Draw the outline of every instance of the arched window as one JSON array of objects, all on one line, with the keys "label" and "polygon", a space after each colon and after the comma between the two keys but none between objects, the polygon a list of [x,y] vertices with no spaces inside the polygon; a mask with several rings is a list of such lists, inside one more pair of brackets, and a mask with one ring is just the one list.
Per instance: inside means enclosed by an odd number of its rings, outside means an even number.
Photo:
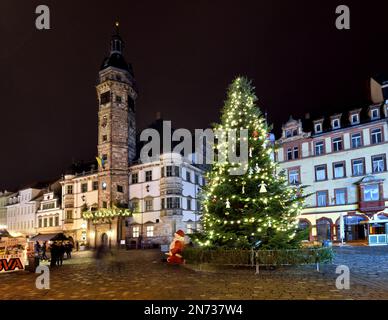
[{"label": "arched window", "polygon": [[316,221],[317,236],[317,240],[320,241],[326,240],[330,240],[332,239],[332,235],[331,228],[332,222],[330,219],[326,218],[321,218]]}]

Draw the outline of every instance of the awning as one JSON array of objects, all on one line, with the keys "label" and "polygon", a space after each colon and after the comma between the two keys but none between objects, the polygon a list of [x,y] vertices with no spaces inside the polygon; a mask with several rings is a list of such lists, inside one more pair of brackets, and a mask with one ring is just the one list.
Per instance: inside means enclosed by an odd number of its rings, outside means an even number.
[{"label": "awning", "polygon": [[6,229],[0,229],[0,238],[3,237],[12,237],[8,232]]},{"label": "awning", "polygon": [[31,238],[30,237],[30,241],[42,241],[63,240],[68,240],[68,238],[62,233],[54,233],[50,234],[39,234]]}]

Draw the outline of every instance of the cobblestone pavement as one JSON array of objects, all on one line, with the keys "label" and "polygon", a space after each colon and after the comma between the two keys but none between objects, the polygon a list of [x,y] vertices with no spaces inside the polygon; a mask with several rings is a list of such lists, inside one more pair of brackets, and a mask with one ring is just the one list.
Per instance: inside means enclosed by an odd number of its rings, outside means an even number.
[{"label": "cobblestone pavement", "polygon": [[[320,272],[316,272],[314,266],[306,266],[295,268],[282,268],[275,270],[262,270],[257,276],[252,269],[237,269],[212,272],[201,272],[180,266],[171,266],[162,262],[159,250],[123,251],[117,254],[114,263],[106,262],[103,270],[99,272],[90,252],[80,252],[75,254],[73,259],[64,262],[64,265],[51,271],[51,286],[49,290],[38,290],[35,286],[36,274],[25,272],[17,272],[0,275],[1,292],[0,299],[192,299],[388,299],[388,247],[335,247],[336,257],[333,264],[322,266]],[[338,290],[335,286],[335,267],[340,264],[347,265],[351,270],[350,290]]]}]

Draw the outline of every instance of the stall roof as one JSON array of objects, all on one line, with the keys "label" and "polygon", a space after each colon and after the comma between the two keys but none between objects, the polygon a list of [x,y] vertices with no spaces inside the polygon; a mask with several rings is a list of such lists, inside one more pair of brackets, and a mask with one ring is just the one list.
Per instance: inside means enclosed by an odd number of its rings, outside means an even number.
[{"label": "stall roof", "polygon": [[30,241],[42,241],[59,240],[67,240],[68,238],[62,233],[53,233],[49,234],[39,234],[31,238],[30,237]]}]

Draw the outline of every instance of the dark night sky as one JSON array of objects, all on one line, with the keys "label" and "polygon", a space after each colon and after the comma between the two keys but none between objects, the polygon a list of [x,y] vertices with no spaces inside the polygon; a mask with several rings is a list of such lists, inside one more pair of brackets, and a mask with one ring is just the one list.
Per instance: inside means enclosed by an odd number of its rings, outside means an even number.
[{"label": "dark night sky", "polygon": [[[125,57],[133,65],[140,92],[137,108],[137,126],[142,129],[154,120],[156,111],[161,111],[164,118],[172,120],[174,128],[207,128],[211,122],[217,121],[227,86],[236,75],[246,75],[253,79],[261,108],[268,111],[269,119],[278,128],[289,116],[302,117],[307,112],[334,112],[368,104],[368,79],[370,75],[388,70],[388,27],[386,21],[388,1],[254,1],[199,0],[153,1],[43,1],[2,0],[0,4],[0,69],[1,107],[0,120],[0,189],[17,187],[30,182],[60,176],[73,160],[92,160],[96,154],[97,128],[97,109],[95,87],[98,71],[103,58],[108,52],[114,21],[119,17],[121,34],[126,44]],[[35,6],[46,3],[51,9],[51,30],[39,31],[35,29]],[[349,5],[351,13],[351,30],[340,31],[335,28],[335,7],[340,4]]]}]

